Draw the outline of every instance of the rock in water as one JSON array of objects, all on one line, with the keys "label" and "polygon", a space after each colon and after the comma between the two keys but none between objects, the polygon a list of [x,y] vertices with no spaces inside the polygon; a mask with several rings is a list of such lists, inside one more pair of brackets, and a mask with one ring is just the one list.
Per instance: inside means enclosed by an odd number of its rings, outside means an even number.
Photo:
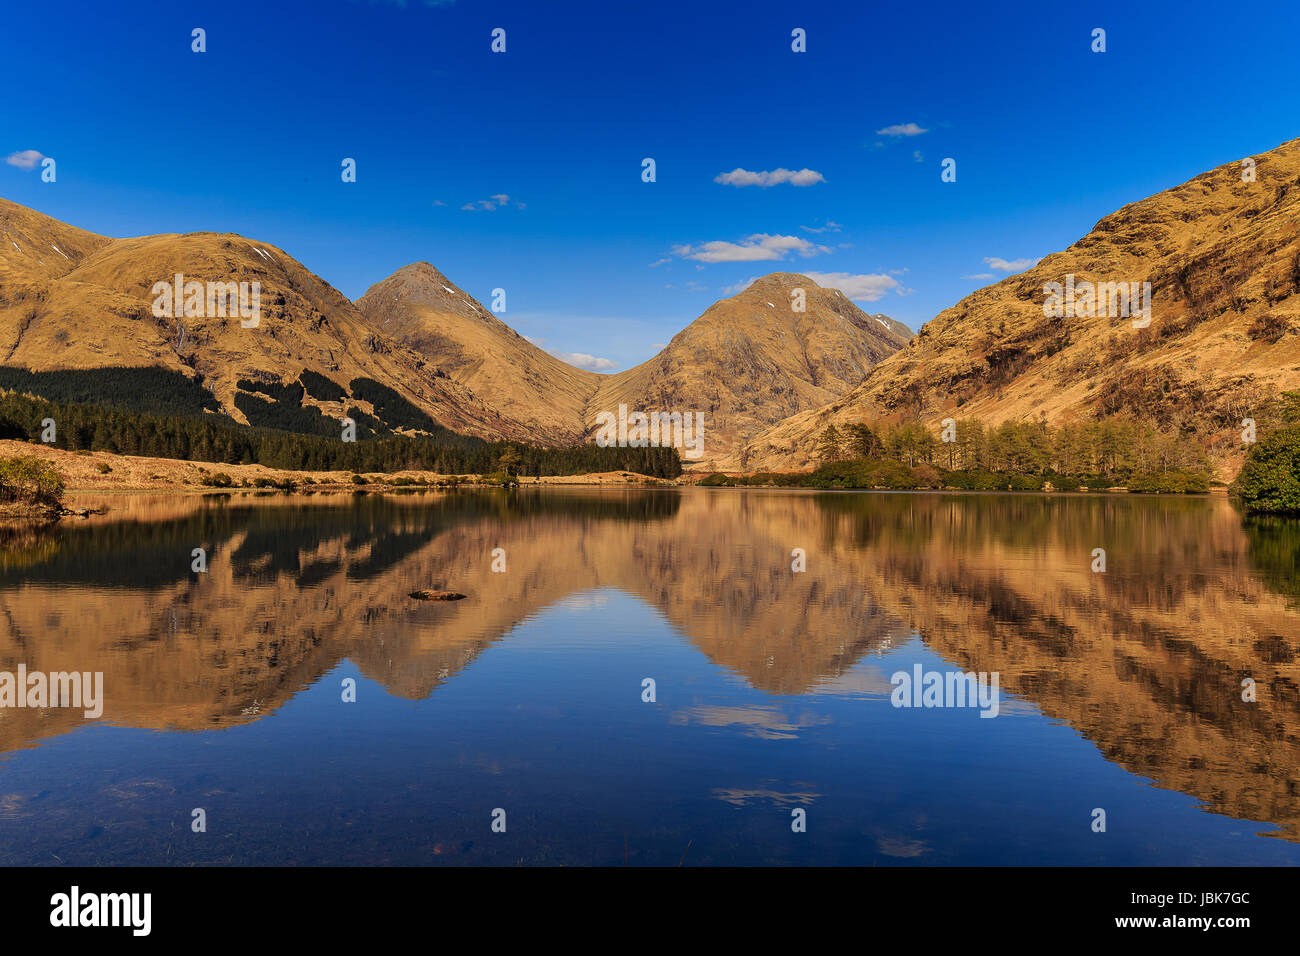
[{"label": "rock in water", "polygon": [[466,595],[453,591],[425,589],[411,592],[409,596],[414,599],[428,601],[451,601],[464,599]]}]

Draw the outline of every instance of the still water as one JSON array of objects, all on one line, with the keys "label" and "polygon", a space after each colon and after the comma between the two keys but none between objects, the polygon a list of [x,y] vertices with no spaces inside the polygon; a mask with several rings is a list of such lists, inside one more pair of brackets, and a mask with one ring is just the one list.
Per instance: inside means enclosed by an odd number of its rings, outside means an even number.
[{"label": "still water", "polygon": [[[375,496],[80,496],[76,506],[108,506],[109,514],[0,541],[0,670],[103,672],[103,716],[63,707],[0,709],[0,864],[869,865],[1036,864],[1300,864],[1299,523],[1247,524],[1224,498],[557,489]],[[991,720],[972,707],[894,707],[892,674],[924,671],[998,673],[1000,708]],[[456,603],[412,601],[417,588],[449,588],[469,595]],[[208,571],[193,573],[193,549],[202,547]],[[1094,548],[1106,549],[1106,572],[1094,573]],[[203,809],[206,832],[193,832],[194,810]],[[1243,701],[1244,679],[1255,681],[1255,701]]]}]

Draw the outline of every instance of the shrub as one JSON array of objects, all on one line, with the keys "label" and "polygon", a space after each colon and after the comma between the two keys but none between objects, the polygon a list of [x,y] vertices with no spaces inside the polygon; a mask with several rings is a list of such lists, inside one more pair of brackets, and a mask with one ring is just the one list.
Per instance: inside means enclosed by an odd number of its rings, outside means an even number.
[{"label": "shrub", "polygon": [[0,501],[25,503],[52,510],[61,508],[65,485],[61,474],[55,466],[42,458],[30,456],[0,459]]},{"label": "shrub", "polygon": [[943,478],[939,470],[928,464],[922,463],[911,469],[914,483],[912,487],[932,489],[943,487]]},{"label": "shrub", "polygon": [[106,463],[100,462],[95,465],[97,471],[101,474],[109,474],[113,469]]},{"label": "shrub", "polygon": [[231,487],[235,482],[229,474],[219,472],[214,474],[206,475],[202,479],[201,484],[212,487],[225,488]]},{"label": "shrub", "polygon": [[1178,471],[1133,474],[1125,483],[1129,493],[1187,494],[1208,492],[1208,478],[1197,473]]},{"label": "shrub", "polygon": [[864,489],[881,488],[893,490],[913,489],[920,486],[920,480],[913,470],[899,462],[884,460],[873,461],[859,460],[828,462],[820,467],[805,479],[804,484],[810,487],[830,489]]},{"label": "shrub", "polygon": [[1231,487],[1231,492],[1240,498],[1247,512],[1253,514],[1289,514],[1300,513],[1300,425],[1281,430],[1257,442],[1250,450],[1239,474]]},{"label": "shrub", "polygon": [[1008,482],[1003,475],[982,469],[966,469],[949,472],[944,480],[948,487],[964,490],[999,490],[1007,487]]},{"label": "shrub", "polygon": [[1042,477],[1034,475],[1011,474],[1006,476],[1006,483],[1003,487],[1016,491],[1038,491],[1043,487],[1044,481]]},{"label": "shrub", "polygon": [[1274,313],[1265,313],[1256,318],[1247,331],[1248,336],[1253,340],[1275,343],[1290,331],[1290,323],[1287,317]]}]

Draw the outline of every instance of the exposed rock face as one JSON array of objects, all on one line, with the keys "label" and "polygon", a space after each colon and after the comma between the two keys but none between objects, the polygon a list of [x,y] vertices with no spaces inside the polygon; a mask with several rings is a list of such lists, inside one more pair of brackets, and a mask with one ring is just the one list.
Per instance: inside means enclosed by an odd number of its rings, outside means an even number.
[{"label": "exposed rock face", "polygon": [[[1231,162],[1105,217],[1082,239],[1023,273],[977,291],[929,321],[907,347],[880,364],[859,387],[820,408],[799,414],[758,436],[747,451],[751,467],[790,468],[811,465],[816,435],[828,424],[918,417],[932,424],[946,417],[976,417],[988,423],[1043,417],[1053,423],[1089,416],[1119,413],[1147,418],[1164,427],[1193,429],[1214,440],[1219,435],[1227,474],[1235,471],[1238,424],[1265,397],[1300,383],[1300,146],[1300,139],[1255,157],[1255,181],[1244,181],[1241,161]],[[1046,283],[1066,283],[1068,275],[1077,283],[1150,283],[1151,322],[1142,329],[1101,296],[1101,314],[1045,315]]]},{"label": "exposed rock face", "polygon": [[[79,230],[11,202],[0,200],[0,363],[39,371],[117,366],[159,366],[201,378],[232,418],[244,419],[233,403],[237,380],[294,381],[304,368],[321,373],[346,386],[353,377],[368,377],[397,390],[441,424],[456,431],[488,437],[526,438],[529,430],[500,413],[462,385],[438,375],[416,353],[371,328],[352,302],[280,249],[231,234],[201,233],[114,240]],[[259,284],[260,318],[257,327],[244,327],[239,315],[155,317],[153,284],[172,281],[178,272],[188,281]]]}]

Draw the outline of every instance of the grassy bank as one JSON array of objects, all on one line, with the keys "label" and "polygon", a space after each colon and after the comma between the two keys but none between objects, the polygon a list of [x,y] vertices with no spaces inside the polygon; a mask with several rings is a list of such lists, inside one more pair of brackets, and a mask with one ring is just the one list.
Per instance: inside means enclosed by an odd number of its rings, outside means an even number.
[{"label": "grassy bank", "polygon": [[1170,470],[1107,476],[1093,475],[1061,475],[1053,472],[1034,474],[978,469],[946,470],[930,464],[911,466],[888,460],[856,459],[828,462],[812,472],[790,473],[767,472],[738,476],[716,473],[701,480],[698,484],[704,487],[782,487],[824,489],[901,490],[1060,491],[1090,491],[1123,488],[1132,493],[1199,494],[1209,492],[1209,476],[1203,472]]}]

